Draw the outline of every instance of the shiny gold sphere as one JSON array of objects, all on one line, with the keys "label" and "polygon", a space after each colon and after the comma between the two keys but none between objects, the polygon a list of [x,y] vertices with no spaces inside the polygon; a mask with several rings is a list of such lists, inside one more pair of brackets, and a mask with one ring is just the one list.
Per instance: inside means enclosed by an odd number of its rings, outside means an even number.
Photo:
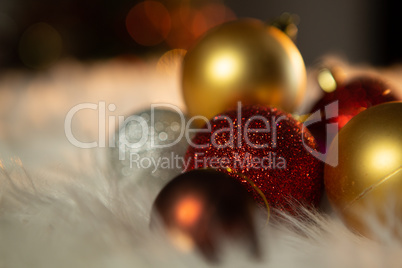
[{"label": "shiny gold sphere", "polygon": [[215,115],[235,106],[237,102],[241,101],[245,104],[263,104],[280,108],[291,113],[300,103],[304,94],[306,79],[306,72],[303,60],[300,53],[294,44],[286,35],[276,28],[267,26],[259,20],[249,19],[243,19],[223,24],[213,29],[204,36],[186,55],[183,62],[182,85],[184,97],[190,116],[203,116],[209,119]]},{"label": "shiny gold sphere", "polygon": [[331,145],[328,156],[333,160],[338,155],[339,164],[335,167],[326,164],[325,171],[325,186],[330,202],[343,218],[346,224],[357,232],[374,238],[377,234],[375,228],[390,229],[394,228],[398,222],[402,224],[402,102],[391,102],[369,108],[351,119],[341,130],[338,134],[339,147],[335,142]]}]

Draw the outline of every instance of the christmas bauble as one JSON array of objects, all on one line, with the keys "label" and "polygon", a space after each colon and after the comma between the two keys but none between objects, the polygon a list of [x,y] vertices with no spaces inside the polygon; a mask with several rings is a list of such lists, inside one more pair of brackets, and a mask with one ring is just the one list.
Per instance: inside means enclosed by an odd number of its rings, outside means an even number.
[{"label": "christmas bauble", "polygon": [[287,114],[277,109],[263,106],[247,106],[239,109],[229,111],[213,117],[209,123],[195,135],[186,154],[186,170],[208,167],[215,168],[227,173],[242,182],[255,199],[264,205],[261,193],[266,199],[270,207],[293,212],[296,208],[295,203],[310,206],[316,206],[320,200],[323,189],[323,163],[310,153],[317,148],[314,139],[307,129],[303,129],[303,125]]},{"label": "christmas bauble", "polygon": [[339,158],[339,165],[335,167],[329,165],[325,165],[325,185],[329,200],[351,228],[361,233],[366,234],[370,233],[370,224],[382,223],[386,226],[393,226],[402,220],[402,102],[392,102],[372,107],[360,113],[350,120],[341,130],[338,135],[339,149],[334,142],[329,149],[329,158]]},{"label": "christmas bauble", "polygon": [[253,257],[259,257],[260,252],[254,217],[255,203],[241,184],[226,174],[210,169],[200,169],[187,172],[178,176],[171,181],[162,189],[154,203],[151,221],[151,227],[155,229],[158,222],[162,224],[172,242],[181,250],[190,252],[197,248],[209,261],[217,261],[219,257],[219,248],[222,243],[223,239],[228,239],[232,242],[237,241],[241,242],[242,247],[248,247]]},{"label": "christmas bauble", "polygon": [[[392,88],[382,81],[378,79],[370,77],[358,77],[344,84],[339,85],[334,91],[327,93],[317,102],[311,110],[310,114],[321,110],[321,120],[317,122],[310,124],[307,121],[306,124],[313,135],[316,139],[321,152],[325,152],[328,145],[332,142],[331,138],[335,137],[337,132],[353,117],[362,111],[370,107],[383,103],[397,100],[396,96],[392,93]],[[326,128],[330,124],[337,124],[337,128]],[[334,103],[338,100],[338,104]]]},{"label": "christmas bauble", "polygon": [[119,177],[128,181],[138,183],[144,183],[146,187],[156,188],[150,192],[158,192],[165,183],[181,172],[182,158],[188,146],[184,132],[187,122],[185,117],[176,111],[158,108],[155,108],[139,112],[127,118],[119,129],[116,134],[116,143],[115,147],[110,149],[109,154],[111,165]]},{"label": "christmas bauble", "polygon": [[[267,26],[260,21],[251,19],[244,19],[226,23],[211,30],[186,54],[183,64],[182,83],[184,98],[187,105],[188,111],[191,116],[203,116],[209,119],[213,116],[235,106],[239,100],[246,104],[264,104],[279,107],[289,112],[293,111],[300,103],[304,93],[306,78],[304,62],[298,50],[294,44],[286,35],[276,28]],[[205,121],[198,119],[198,125],[202,126]]]}]

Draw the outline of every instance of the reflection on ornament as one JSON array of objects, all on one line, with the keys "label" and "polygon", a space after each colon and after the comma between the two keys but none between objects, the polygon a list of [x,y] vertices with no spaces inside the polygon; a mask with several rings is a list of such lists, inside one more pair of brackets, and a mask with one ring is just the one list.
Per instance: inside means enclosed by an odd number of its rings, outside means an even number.
[{"label": "reflection on ornament", "polygon": [[367,109],[354,117],[338,134],[339,149],[332,144],[329,150],[329,157],[334,157],[339,154],[339,165],[335,167],[325,165],[325,185],[329,199],[335,208],[342,216],[349,227],[365,235],[373,236],[370,224],[373,223],[372,218],[387,228],[395,225],[398,221],[402,224],[402,125],[401,121],[402,115],[402,102],[390,102]]},{"label": "reflection on ornament", "polygon": [[[190,116],[204,116],[209,119],[229,108],[235,107],[237,101],[242,101],[247,104],[262,104],[280,107],[287,111],[293,111],[301,101],[304,93],[306,77],[303,60],[298,50],[292,41],[277,28],[268,26],[257,20],[245,19],[226,23],[211,30],[184,56],[182,82],[184,97]],[[200,126],[206,121],[199,120],[195,122]]]},{"label": "reflection on ornament", "polygon": [[323,68],[325,69],[321,70],[317,76],[317,79],[320,86],[322,90],[328,93],[329,93],[335,90],[337,86],[337,83],[335,78],[331,71],[329,69]]},{"label": "reflection on ornament", "polygon": [[[326,141],[327,138],[335,136],[336,132],[328,132],[326,127],[330,124],[338,124],[337,132],[346,125],[354,116],[368,108],[383,103],[397,100],[390,87],[382,81],[371,77],[364,77],[356,78],[344,84],[339,85],[333,90],[334,83],[336,83],[334,78],[329,70],[324,70],[318,77],[320,84],[327,92],[314,106],[309,113],[313,113],[321,109],[322,116],[325,112],[326,116],[337,114],[326,119],[325,115],[321,121],[313,124],[308,124],[308,128],[316,139],[319,145],[319,149],[322,153],[326,151],[326,143],[330,144],[331,141]],[[338,106],[329,106],[336,101],[338,101]]]},{"label": "reflection on ornament", "polygon": [[[289,115],[275,108],[254,105],[244,107],[238,110],[232,110],[213,117],[209,123],[195,135],[185,157],[186,161],[190,161],[187,169],[193,169],[211,167],[227,173],[241,182],[261,205],[266,206],[259,193],[252,186],[256,185],[265,197],[270,207],[293,212],[298,209],[291,204],[294,200],[300,204],[311,206],[317,206],[323,191],[323,164],[310,153],[317,148],[314,139],[308,131],[303,132],[301,124]],[[248,177],[251,183],[242,176]]]},{"label": "reflection on ornament", "polygon": [[211,81],[215,81],[217,83],[224,83],[234,79],[240,74],[241,70],[241,59],[239,55],[234,51],[227,50],[225,51],[218,51],[215,55],[210,58],[210,62],[207,65],[208,76]]},{"label": "reflection on ornament", "polygon": [[151,222],[151,228],[156,229],[160,220],[170,239],[177,248],[184,252],[191,252],[198,249],[208,261],[219,261],[219,252],[223,239],[229,239],[231,243],[238,241],[242,247],[247,247],[252,255],[257,258],[260,256],[260,249],[254,220],[255,204],[241,184],[226,174],[210,169],[201,169],[187,172],[176,177],[165,186],[159,194],[154,204]]},{"label": "reflection on ornament", "polygon": [[141,182],[151,187],[156,187],[156,194],[166,182],[181,172],[182,163],[180,157],[182,158],[188,145],[184,133],[186,120],[177,113],[169,110],[159,109],[154,109],[141,112],[131,116],[126,121],[127,123],[117,132],[116,147],[110,149],[110,157],[113,168],[121,178],[125,178],[134,182]]}]

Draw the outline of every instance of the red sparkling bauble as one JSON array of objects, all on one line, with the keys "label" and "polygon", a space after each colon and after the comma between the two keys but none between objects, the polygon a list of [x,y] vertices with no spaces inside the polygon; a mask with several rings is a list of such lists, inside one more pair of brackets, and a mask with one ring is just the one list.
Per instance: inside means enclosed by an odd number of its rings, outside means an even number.
[{"label": "red sparkling bauble", "polygon": [[[314,105],[310,112],[311,114],[319,110],[321,110],[323,120],[308,126],[310,131],[316,139],[319,146],[319,150],[322,152],[326,152],[326,143],[330,144],[331,140],[326,140],[327,138],[334,137],[339,130],[352,118],[359,113],[373,106],[383,103],[398,100],[396,96],[392,93],[392,89],[385,83],[378,79],[370,77],[359,77],[345,84],[339,86],[333,92],[327,93]],[[330,124],[337,123],[339,128],[331,130],[327,130],[327,124]],[[329,107],[327,106],[338,100],[338,112],[335,112],[336,106]]]},{"label": "red sparkling bauble", "polygon": [[287,114],[277,109],[263,106],[247,106],[218,115],[213,118],[196,134],[186,154],[186,160],[190,162],[186,170],[209,167],[225,172],[242,182],[247,189],[260,204],[264,205],[264,196],[270,207],[295,213],[295,203],[310,206],[317,206],[322,195],[323,187],[323,164],[310,153],[317,148],[313,137],[306,128],[302,129],[302,124]]}]

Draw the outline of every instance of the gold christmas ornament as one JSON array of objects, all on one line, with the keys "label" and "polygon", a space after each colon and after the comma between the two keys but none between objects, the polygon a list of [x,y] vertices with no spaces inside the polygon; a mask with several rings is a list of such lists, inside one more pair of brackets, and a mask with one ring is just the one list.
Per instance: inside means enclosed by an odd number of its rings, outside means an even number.
[{"label": "gold christmas ornament", "polygon": [[[330,147],[328,157],[338,157],[339,163],[336,167],[325,165],[325,186],[329,200],[334,207],[341,215],[347,225],[359,233],[378,239],[378,232],[373,232],[379,225],[395,234],[397,223],[402,224],[402,102],[391,102],[369,108],[356,116],[343,127],[338,134],[339,148],[334,142]],[[402,237],[400,232],[398,236]]]},{"label": "gold christmas ornament", "polygon": [[[245,104],[262,104],[277,107],[291,113],[300,103],[304,94],[306,79],[306,72],[303,60],[300,53],[292,41],[283,33],[275,27],[268,26],[258,20],[250,19],[242,19],[232,22],[226,23],[211,30],[185,55],[183,64],[182,83],[184,97],[190,116],[203,116],[209,119],[215,115],[235,106],[236,102],[241,101]],[[206,120],[197,120],[198,125],[204,124]]]}]

